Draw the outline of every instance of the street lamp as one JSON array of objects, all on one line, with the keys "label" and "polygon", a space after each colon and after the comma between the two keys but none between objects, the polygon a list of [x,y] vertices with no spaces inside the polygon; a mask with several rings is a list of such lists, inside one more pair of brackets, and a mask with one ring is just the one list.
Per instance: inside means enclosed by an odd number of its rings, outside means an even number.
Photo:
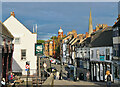
[{"label": "street lamp", "polygon": [[60,53],[61,65],[60,75],[60,79],[62,79],[62,51],[61,53],[62,49],[61,50],[62,46],[62,38],[60,41]]}]

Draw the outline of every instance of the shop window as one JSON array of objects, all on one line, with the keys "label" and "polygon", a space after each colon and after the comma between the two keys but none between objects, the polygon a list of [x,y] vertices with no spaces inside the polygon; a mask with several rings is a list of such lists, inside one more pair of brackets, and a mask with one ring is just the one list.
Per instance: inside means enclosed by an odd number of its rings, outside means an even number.
[{"label": "shop window", "polygon": [[26,49],[22,49],[21,52],[21,60],[26,60]]}]

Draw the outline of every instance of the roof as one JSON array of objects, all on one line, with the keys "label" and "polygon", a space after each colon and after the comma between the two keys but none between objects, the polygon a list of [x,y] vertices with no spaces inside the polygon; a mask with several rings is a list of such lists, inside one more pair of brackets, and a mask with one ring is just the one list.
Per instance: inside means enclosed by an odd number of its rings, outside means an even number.
[{"label": "roof", "polygon": [[76,38],[71,45],[75,45],[76,43],[76,42],[80,39]]},{"label": "roof", "polygon": [[91,38],[92,37],[89,37],[87,38],[79,44],[82,46],[86,46],[86,47],[90,46]]},{"label": "roof", "polygon": [[62,28],[61,30],[60,28],[58,32],[63,32]]},{"label": "roof", "polygon": [[[15,17],[12,15],[8,18],[3,23],[9,30],[13,36],[16,36],[17,34],[18,36],[20,35],[23,34],[23,29],[25,33],[26,31],[29,32],[31,34],[33,33],[23,24]],[[20,32],[18,33],[18,31]],[[19,34],[19,35],[18,34]]]},{"label": "roof", "polygon": [[117,23],[116,22],[113,26],[113,28],[117,26],[120,26],[120,20],[118,20]]},{"label": "roof", "polygon": [[63,32],[63,30],[61,28],[61,26],[58,32]]},{"label": "roof", "polygon": [[68,35],[64,38],[63,39],[63,43],[64,41],[65,40],[66,40],[72,37],[71,33],[70,35]]},{"label": "roof", "polygon": [[6,36],[10,38],[15,38],[13,36],[3,23],[0,22],[0,29],[1,31],[0,32],[1,34]]},{"label": "roof", "polygon": [[69,44],[73,44],[71,43],[77,38],[72,38],[70,42],[69,43]]},{"label": "roof", "polygon": [[113,44],[113,40],[112,27],[108,27],[96,33],[95,35],[91,36],[91,42],[90,46],[93,47],[97,47],[108,46],[112,46]]}]

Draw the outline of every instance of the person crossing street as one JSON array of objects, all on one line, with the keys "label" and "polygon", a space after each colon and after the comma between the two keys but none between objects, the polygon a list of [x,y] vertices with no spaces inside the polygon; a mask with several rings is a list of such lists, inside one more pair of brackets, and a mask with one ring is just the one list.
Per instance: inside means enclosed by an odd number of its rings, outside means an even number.
[{"label": "person crossing street", "polygon": [[107,87],[111,87],[111,82],[113,82],[112,73],[111,75],[109,70],[107,70],[106,72],[105,79],[106,83],[107,81]]}]

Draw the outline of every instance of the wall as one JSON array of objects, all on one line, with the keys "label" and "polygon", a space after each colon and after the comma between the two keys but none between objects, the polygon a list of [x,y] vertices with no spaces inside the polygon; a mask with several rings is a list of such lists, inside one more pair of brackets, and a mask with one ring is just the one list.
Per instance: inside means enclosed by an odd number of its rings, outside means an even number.
[{"label": "wall", "polygon": [[[31,69],[36,70],[37,66],[36,61],[37,63],[37,57],[36,57],[34,52],[35,50],[35,44],[37,40],[37,34],[33,34],[22,24],[15,18],[16,17],[11,16],[4,22],[4,24],[12,34],[14,36],[14,40],[13,42],[14,46],[14,50],[13,57],[14,58],[13,65],[12,67],[13,71],[17,71],[21,70],[19,71],[23,70],[22,74],[24,75],[26,73],[25,70],[25,66],[27,61],[30,61],[30,67],[31,71],[33,70]],[[26,60],[21,60],[21,49],[26,49]],[[15,38],[19,38],[18,37],[20,38],[20,42],[19,44],[15,44]],[[32,74],[33,74],[33,72],[29,73]],[[19,67],[19,68],[17,67],[18,65]]]},{"label": "wall", "polygon": [[[109,48],[110,50],[110,60],[106,60],[106,56],[104,56],[104,61],[109,62],[111,62],[112,58],[112,47],[93,47],[95,48],[90,48],[90,61],[102,61],[100,59],[100,55],[99,58],[96,58],[96,50],[99,49],[99,55],[102,54],[106,55],[106,49]],[[92,51],[93,49],[93,58],[91,57],[92,55],[91,49]]]},{"label": "wall", "polygon": [[90,48],[89,47],[86,47],[82,48],[77,48],[77,57],[81,58],[85,57],[83,58],[89,58],[89,54]]}]

